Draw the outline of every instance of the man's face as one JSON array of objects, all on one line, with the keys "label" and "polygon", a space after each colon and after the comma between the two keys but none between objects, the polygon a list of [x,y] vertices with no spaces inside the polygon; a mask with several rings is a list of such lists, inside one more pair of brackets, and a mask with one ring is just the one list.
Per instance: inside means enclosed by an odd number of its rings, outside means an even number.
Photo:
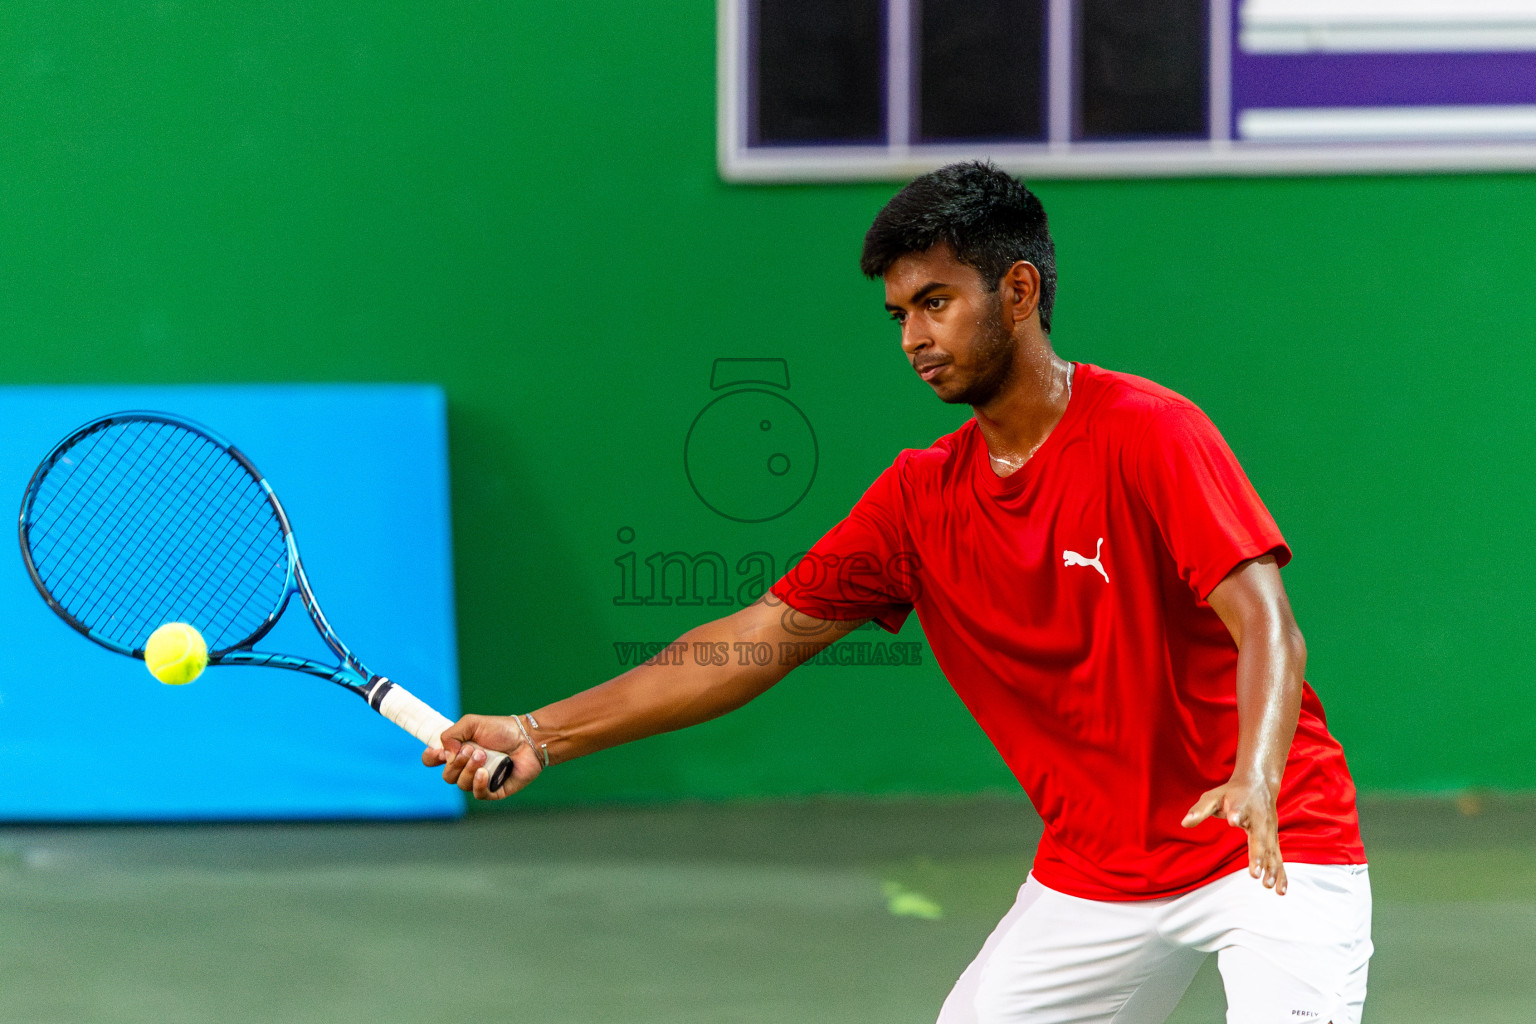
[{"label": "man's face", "polygon": [[902,349],[917,372],[944,402],[984,406],[998,394],[1013,368],[1015,341],[1003,318],[1000,293],[988,289],[978,270],[957,260],[949,246],[943,243],[925,252],[907,254],[896,261],[884,275],[887,309],[900,325]]}]

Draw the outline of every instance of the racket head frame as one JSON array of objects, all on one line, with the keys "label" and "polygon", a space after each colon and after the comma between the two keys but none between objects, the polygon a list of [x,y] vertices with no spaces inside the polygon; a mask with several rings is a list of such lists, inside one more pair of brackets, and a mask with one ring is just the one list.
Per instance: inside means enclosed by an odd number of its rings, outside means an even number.
[{"label": "racket head frame", "polygon": [[[283,586],[269,614],[244,639],[209,652],[209,664],[267,666],[297,671],[329,680],[359,695],[376,711],[429,745],[440,742],[440,732],[451,723],[421,700],[387,678],[372,674],[337,636],[320,607],[305,573],[287,513],[269,483],[246,455],[216,432],[183,416],[156,411],[132,410],[99,417],[80,426],[52,448],[29,479],[18,518],[18,538],[24,565],[35,588],[55,614],[83,636],[108,650],[143,660],[144,648],[129,648],[102,636],[67,610],[49,590],[34,559],[31,540],[32,510],[43,481],[61,458],[87,436],[113,426],[137,422],[163,424],[197,435],[228,455],[259,488],[280,529],[286,560]],[[253,646],[271,631],[296,593],[323,642],[339,658],[339,665],[330,665],[293,655],[253,651]],[[492,789],[500,788],[513,772],[513,760],[503,752],[488,752]]]},{"label": "racket head frame", "polygon": [[[258,485],[280,528],[287,553],[286,578],[281,592],[265,619],[242,640],[209,652],[208,664],[269,666],[289,669],[324,678],[353,691],[371,701],[381,677],[374,676],[336,635],[318,604],[303,567],[288,515],[268,482],[247,455],[216,432],[199,423],[179,415],[151,410],[129,410],[98,417],[75,429],[49,451],[29,479],[18,518],[18,538],[24,565],[36,590],[54,613],[84,637],[109,650],[143,660],[143,647],[129,648],[100,635],[68,611],[54,596],[44,582],[33,557],[30,535],[32,508],[42,484],[58,461],[87,437],[111,427],[134,423],[160,423],[192,433],[223,450]],[[323,641],[341,661],[335,667],[297,656],[253,651],[252,647],[272,630],[296,593]]]}]

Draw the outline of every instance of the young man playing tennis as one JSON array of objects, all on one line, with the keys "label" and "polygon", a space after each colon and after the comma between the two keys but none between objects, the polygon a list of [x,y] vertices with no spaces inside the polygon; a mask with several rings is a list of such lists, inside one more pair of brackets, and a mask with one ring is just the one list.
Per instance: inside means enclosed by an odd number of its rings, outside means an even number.
[{"label": "young man playing tennis", "polygon": [[[944,1003],[939,1024],[1148,1024],[1166,1019],[1206,954],[1217,952],[1233,1024],[1359,1024],[1370,954],[1370,893],[1349,772],[1304,676],[1305,650],[1278,572],[1291,552],[1217,429],[1190,401],[1145,380],[1058,358],[1048,338],[1055,287],[1054,254],[1042,206],[1023,185],[989,165],[963,163],[918,178],[883,208],[866,237],[861,268],[883,282],[911,366],[944,402],[971,404],[975,417],[928,449],[902,452],[843,520],[757,604],[687,633],[680,642],[766,642],[794,657],[774,666],[648,665],[521,717],[465,716],[423,760],[478,798],[500,798],[531,782],[546,765],[715,717],[752,700],[801,661],[869,619],[894,632],[915,608],[940,666],[1029,794],[1046,827],[1032,870],[1015,903]],[[512,754],[517,774],[502,793],[488,793],[480,745]]]}]

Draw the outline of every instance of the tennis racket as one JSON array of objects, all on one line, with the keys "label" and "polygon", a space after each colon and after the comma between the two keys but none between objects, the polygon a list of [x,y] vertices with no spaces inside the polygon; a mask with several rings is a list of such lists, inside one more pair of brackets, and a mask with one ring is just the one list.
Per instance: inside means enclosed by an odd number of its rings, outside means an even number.
[{"label": "tennis racket", "polygon": [[[165,622],[185,622],[200,630],[207,644],[209,665],[249,665],[287,669],[326,679],[362,697],[369,706],[428,746],[437,746],[449,720],[393,681],[370,672],[338,638],[318,604],[304,570],[286,513],[268,482],[244,454],[207,428],[168,413],[133,411],[103,416],[78,428],[48,453],[31,478],[20,510],[20,548],[29,575],[48,606],[78,632],[107,649],[142,660],[148,635]],[[320,636],[339,661],[335,665],[252,648],[272,629],[296,593]],[[509,778],[514,763],[504,754],[488,750],[486,767],[493,791]]]}]

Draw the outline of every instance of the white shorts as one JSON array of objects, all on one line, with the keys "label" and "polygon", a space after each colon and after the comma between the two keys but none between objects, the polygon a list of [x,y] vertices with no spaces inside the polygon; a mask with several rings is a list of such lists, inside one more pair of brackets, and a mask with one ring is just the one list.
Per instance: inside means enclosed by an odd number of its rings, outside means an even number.
[{"label": "white shorts", "polygon": [[1372,952],[1369,872],[1364,865],[1287,864],[1288,893],[1279,897],[1242,869],[1182,896],[1149,901],[1109,902],[1076,898],[1047,888],[1030,875],[1016,901],[956,984],[939,1015],[939,1024],[1158,1024],[1173,1011],[1205,957],[1215,951],[1228,1002],[1227,1024],[1359,1024],[1366,992],[1367,966]]}]

